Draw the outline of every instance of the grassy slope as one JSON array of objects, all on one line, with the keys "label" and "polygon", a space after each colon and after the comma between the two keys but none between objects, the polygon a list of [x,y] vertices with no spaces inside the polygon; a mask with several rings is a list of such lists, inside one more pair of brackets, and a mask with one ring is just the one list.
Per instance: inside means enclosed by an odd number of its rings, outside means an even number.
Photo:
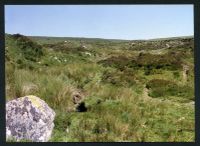
[{"label": "grassy slope", "polygon": [[[55,126],[51,141],[76,141],[80,142],[89,141],[143,141],[147,142],[158,141],[194,141],[194,107],[191,103],[194,99],[193,53],[189,49],[185,48],[187,54],[179,58],[189,65],[190,70],[188,75],[188,79],[184,84],[182,77],[182,68],[172,69],[170,68],[173,63],[168,65],[163,65],[163,67],[158,69],[156,65],[160,63],[159,61],[152,58],[160,58],[156,56],[147,55],[147,57],[138,57],[141,51],[127,49],[128,42],[104,40],[90,40],[83,43],[88,47],[85,49],[76,49],[82,44],[74,38],[68,51],[59,51],[67,46],[62,44],[58,44],[50,48],[42,46],[43,55],[39,56],[36,60],[31,60],[31,55],[39,52],[24,52],[23,45],[30,47],[26,44],[18,43],[16,39],[11,36],[6,36],[6,99],[9,100],[14,98],[31,94],[38,96],[45,100],[56,112]],[[72,98],[72,92],[79,90],[85,95],[84,99],[88,112],[69,112],[73,107]],[[35,39],[41,44],[63,42],[63,39],[46,39],[39,38]],[[149,68],[148,59],[153,61],[151,65],[156,68]],[[174,49],[173,51],[182,53],[182,49]],[[163,50],[165,55],[172,50]],[[91,56],[86,54],[85,52],[91,53]],[[153,51],[143,50],[150,53]],[[148,90],[145,85],[149,85]],[[32,86],[32,90],[27,89]],[[56,50],[52,49],[56,46]],[[33,48],[38,47],[33,45]]]}]

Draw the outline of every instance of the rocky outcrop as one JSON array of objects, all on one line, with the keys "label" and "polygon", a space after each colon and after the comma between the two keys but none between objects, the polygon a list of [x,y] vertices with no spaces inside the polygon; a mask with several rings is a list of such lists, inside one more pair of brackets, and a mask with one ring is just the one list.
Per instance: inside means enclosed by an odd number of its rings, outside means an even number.
[{"label": "rocky outcrop", "polygon": [[10,101],[6,103],[6,137],[7,141],[10,138],[17,140],[15,141],[24,140],[29,140],[35,142],[46,142],[50,139],[54,125],[53,121],[55,117],[55,113],[44,101],[37,97],[32,95],[31,95],[19,98]]}]

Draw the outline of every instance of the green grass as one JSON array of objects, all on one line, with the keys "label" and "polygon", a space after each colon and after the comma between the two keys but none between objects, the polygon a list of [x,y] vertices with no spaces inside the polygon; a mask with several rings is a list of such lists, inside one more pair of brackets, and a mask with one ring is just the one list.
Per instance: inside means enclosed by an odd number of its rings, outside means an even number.
[{"label": "green grass", "polygon": [[[129,41],[103,40],[85,40],[86,50],[80,50],[76,48],[81,48],[80,39],[68,39],[72,42],[63,52],[63,41],[68,38],[40,38],[40,37],[29,39],[22,37],[17,39],[10,35],[6,35],[6,100],[10,100],[18,97],[29,95],[36,95],[42,99],[56,112],[55,125],[50,142],[119,142],[123,141],[132,142],[189,142],[194,141],[195,134],[194,123],[194,107],[185,105],[194,100],[194,73],[193,57],[189,50],[177,48],[177,53],[175,48],[171,50],[166,50],[160,55],[145,53],[145,49],[142,55],[140,51],[128,49]],[[75,112],[72,100],[72,93],[80,90],[84,96],[84,102],[88,112]],[[178,63],[188,64],[190,68],[189,72],[187,76],[187,81],[183,84],[182,69]],[[34,59],[37,46],[40,46],[43,53]],[[148,100],[145,98],[144,91],[146,84],[148,89],[148,93],[151,98]],[[171,102],[157,100],[155,99],[167,99]],[[175,51],[174,55],[170,56],[171,51]],[[38,41],[40,45],[33,41],[32,40]],[[90,52],[91,56],[84,53]],[[23,46],[28,49],[23,50]],[[181,51],[186,50],[185,54]],[[53,45],[49,45],[51,41]]]},{"label": "green grass", "polygon": [[189,100],[194,100],[194,91],[193,87],[192,87],[188,85],[184,85],[184,86],[179,85],[174,82],[166,80],[160,79],[153,79],[148,82],[146,86],[149,90],[150,88],[150,94],[148,94],[152,97],[156,97],[154,98],[161,97],[176,96],[178,97],[185,98]]}]

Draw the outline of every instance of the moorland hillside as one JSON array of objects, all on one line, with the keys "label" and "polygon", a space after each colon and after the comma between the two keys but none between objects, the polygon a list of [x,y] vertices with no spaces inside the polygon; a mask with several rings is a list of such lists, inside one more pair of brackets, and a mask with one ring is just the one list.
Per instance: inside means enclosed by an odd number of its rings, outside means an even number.
[{"label": "moorland hillside", "polygon": [[[144,40],[115,40],[76,38],[43,37],[29,37],[18,34],[12,35],[6,34],[5,60],[6,74],[6,100],[8,101],[15,98],[30,95],[36,95],[45,101],[56,112],[55,125],[52,137],[50,141],[83,142],[109,142],[114,141],[149,142],[160,141],[164,142],[179,141],[194,141],[195,136],[194,113],[194,37],[183,37],[162,39]],[[73,99],[78,96],[79,102]],[[77,106],[76,102],[82,103]]]}]

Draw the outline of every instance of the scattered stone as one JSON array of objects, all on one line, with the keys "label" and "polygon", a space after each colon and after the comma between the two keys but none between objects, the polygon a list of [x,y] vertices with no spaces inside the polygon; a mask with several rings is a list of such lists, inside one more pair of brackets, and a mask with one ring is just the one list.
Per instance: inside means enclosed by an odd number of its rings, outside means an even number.
[{"label": "scattered stone", "polygon": [[72,95],[72,99],[74,104],[78,104],[82,102],[83,98],[83,94],[82,96],[80,92],[74,92]]},{"label": "scattered stone", "polygon": [[29,140],[35,142],[46,142],[50,139],[54,125],[53,121],[55,117],[55,112],[42,100],[38,97],[31,95],[29,95],[12,100],[6,103],[6,139],[15,139],[16,141],[23,140]]},{"label": "scattered stone", "polygon": [[82,48],[86,49],[87,48],[84,44],[82,47]]},{"label": "scattered stone", "polygon": [[69,132],[69,128],[66,128],[65,132],[66,131],[68,134]]},{"label": "scattered stone", "polygon": [[170,48],[170,45],[168,44],[165,45],[167,46],[165,47]]},{"label": "scattered stone", "polygon": [[132,46],[136,45],[136,43],[131,43],[131,47]]},{"label": "scattered stone", "polygon": [[130,42],[130,49],[142,50],[146,49],[151,50],[156,50],[166,48],[166,49],[175,48],[194,48],[194,38],[192,37],[187,38],[183,38],[179,37],[181,38],[174,38],[156,39],[145,40],[141,41],[143,40],[137,40],[139,41],[135,40]]},{"label": "scattered stone", "polygon": [[87,52],[85,52],[85,55],[91,56],[91,53]]}]

